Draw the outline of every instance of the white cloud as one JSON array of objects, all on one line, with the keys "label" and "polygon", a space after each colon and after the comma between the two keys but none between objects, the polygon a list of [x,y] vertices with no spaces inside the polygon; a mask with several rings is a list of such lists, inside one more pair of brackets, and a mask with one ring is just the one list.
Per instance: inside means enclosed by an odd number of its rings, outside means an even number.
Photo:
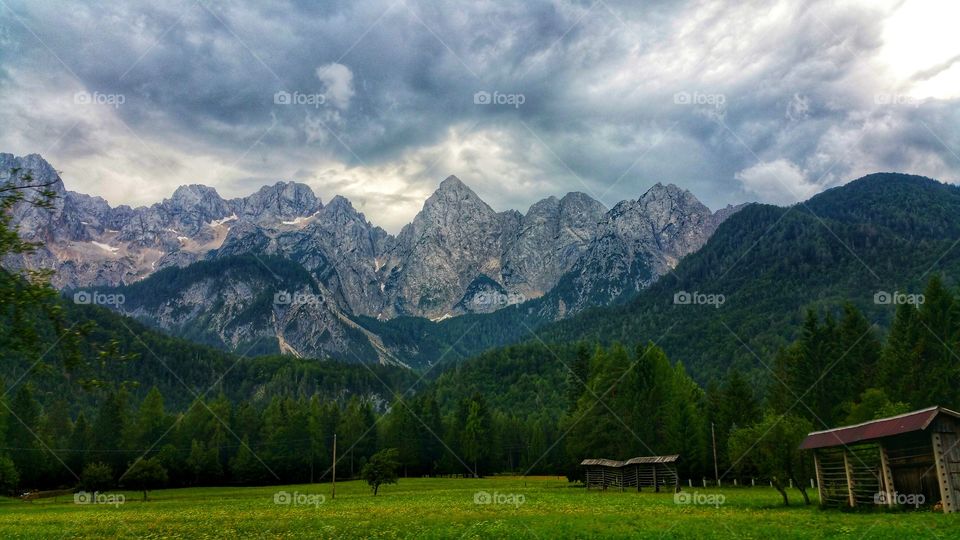
[{"label": "white cloud", "polygon": [[754,194],[763,202],[778,204],[789,204],[805,200],[818,192],[822,187],[818,184],[808,181],[804,172],[795,164],[789,160],[779,159],[772,161],[759,163],[736,173],[735,178],[740,181],[744,189]]},{"label": "white cloud", "polygon": [[354,95],[353,80],[353,73],[347,66],[337,63],[331,63],[316,68],[316,74],[320,81],[325,85],[327,102],[342,110],[346,110],[349,106],[351,100]]}]

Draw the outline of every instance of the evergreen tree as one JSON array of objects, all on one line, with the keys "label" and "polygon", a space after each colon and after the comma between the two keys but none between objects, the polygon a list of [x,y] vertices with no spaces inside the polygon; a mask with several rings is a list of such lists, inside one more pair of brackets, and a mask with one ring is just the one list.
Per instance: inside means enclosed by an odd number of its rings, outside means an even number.
[{"label": "evergreen tree", "polygon": [[161,438],[168,434],[172,421],[165,412],[163,398],[158,388],[154,385],[148,393],[141,404],[137,412],[135,421],[132,425],[131,447],[138,452],[146,452],[151,448],[155,448],[145,457],[150,457],[155,454],[158,448],[163,447]]},{"label": "evergreen tree", "polygon": [[127,431],[128,418],[127,393],[123,390],[118,391],[110,391],[103,400],[97,415],[92,432],[91,456],[89,459],[105,463],[111,467],[115,475],[121,475],[126,472],[128,457],[128,450],[124,445],[124,439],[123,434]]},{"label": "evergreen tree", "polygon": [[481,468],[485,465],[484,461],[489,454],[490,418],[482,397],[475,395],[469,401],[467,405],[467,414],[461,437],[461,446],[463,458],[472,469],[472,473],[478,477],[482,475]]},{"label": "evergreen tree", "polygon": [[877,375],[879,386],[890,396],[896,396],[917,407],[918,397],[915,393],[920,383],[920,327],[918,310],[914,305],[904,303],[897,306],[896,313],[884,346]]},{"label": "evergreen tree", "polygon": [[45,456],[46,452],[37,434],[41,412],[40,406],[34,398],[30,385],[24,384],[19,386],[9,406],[9,412],[10,418],[7,424],[6,444],[11,447],[11,457],[20,475],[20,481],[26,486],[40,486],[45,478],[48,462]]}]

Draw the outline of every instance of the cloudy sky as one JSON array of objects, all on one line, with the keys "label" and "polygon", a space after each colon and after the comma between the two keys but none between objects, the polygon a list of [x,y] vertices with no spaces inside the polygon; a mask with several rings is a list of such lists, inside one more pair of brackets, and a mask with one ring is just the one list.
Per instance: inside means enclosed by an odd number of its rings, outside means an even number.
[{"label": "cloudy sky", "polygon": [[954,182],[960,179],[960,7],[953,1],[788,2],[611,0],[494,2],[340,1],[241,2],[224,0],[82,2],[37,0],[0,0],[0,152],[43,154],[61,172],[69,189],[104,197],[113,204],[150,204],[169,196],[177,185],[197,182],[213,186],[225,197],[240,196],[280,179],[306,182],[325,200],[343,193],[375,223],[393,232],[413,216],[444,176],[456,174],[498,210],[526,207],[545,196],[581,190],[608,204],[638,196],[657,181],[686,187],[712,208],[752,200],[787,204],[869,172],[898,170]]}]

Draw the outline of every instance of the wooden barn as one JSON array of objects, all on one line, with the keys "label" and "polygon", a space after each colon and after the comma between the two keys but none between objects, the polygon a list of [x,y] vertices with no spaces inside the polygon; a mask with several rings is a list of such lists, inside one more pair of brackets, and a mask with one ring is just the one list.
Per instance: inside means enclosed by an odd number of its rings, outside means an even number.
[{"label": "wooden barn", "polygon": [[810,433],[801,445],[801,449],[811,450],[814,455],[818,488],[821,506],[897,505],[931,505],[940,502],[945,513],[957,512],[960,504],[960,413],[935,406],[896,416],[829,430]]},{"label": "wooden barn", "polygon": [[677,472],[677,462],[680,456],[675,454],[667,456],[654,456],[636,457],[626,461],[624,467],[624,478],[625,486],[635,486],[639,492],[642,487],[652,487],[659,493],[661,486],[669,486],[674,490],[679,491],[679,478]]},{"label": "wooden barn", "polygon": [[649,456],[637,457],[624,461],[618,461],[606,459],[584,459],[580,464],[584,469],[584,481],[587,489],[594,488],[606,489],[611,486],[622,490],[626,487],[635,487],[637,491],[641,491],[642,487],[649,487],[659,492],[661,486],[670,486],[674,489],[679,489],[679,479],[676,466],[680,455],[670,455],[668,456]]},{"label": "wooden barn", "polygon": [[606,459],[584,459],[580,464],[584,469],[584,482],[588,490],[592,487],[600,488],[604,490],[611,486],[623,489],[623,468],[626,462]]}]

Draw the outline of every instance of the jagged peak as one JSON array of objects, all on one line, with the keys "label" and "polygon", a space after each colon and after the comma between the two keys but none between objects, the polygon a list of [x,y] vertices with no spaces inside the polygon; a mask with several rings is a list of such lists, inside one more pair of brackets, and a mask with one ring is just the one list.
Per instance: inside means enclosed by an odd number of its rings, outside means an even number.
[{"label": "jagged peak", "polygon": [[560,202],[556,197],[551,195],[536,202],[529,207],[525,216],[535,215],[542,212],[550,211],[550,209],[558,207]]},{"label": "jagged peak", "polygon": [[265,185],[258,190],[258,192],[266,192],[271,191],[282,192],[290,190],[293,190],[313,193],[312,188],[307,184],[295,181],[286,181],[280,180],[271,185]]},{"label": "jagged peak", "polygon": [[191,198],[209,196],[219,196],[216,189],[202,184],[179,185],[173,193],[171,198],[176,199]]},{"label": "jagged peak", "polygon": [[470,198],[478,200],[482,199],[466,184],[454,175],[450,175],[441,182],[436,190],[428,201],[435,198],[439,195],[445,198],[452,196],[462,199]]},{"label": "jagged peak", "polygon": [[52,179],[54,183],[46,189],[52,190],[61,194],[66,190],[55,168],[39,154],[30,154],[23,156],[18,156],[8,153],[0,153],[0,164],[3,170],[0,170],[0,174],[6,175],[11,171],[7,170],[16,167],[22,170],[18,173],[22,178],[23,173],[30,170],[35,184],[38,181],[49,181]]},{"label": "jagged peak", "polygon": [[457,176],[453,175],[449,175],[439,184],[439,189],[458,189],[465,188],[469,189]]},{"label": "jagged peak", "polygon": [[660,182],[657,182],[647,190],[641,198],[642,199],[666,196],[677,195],[685,195],[690,194],[689,190],[683,189],[672,183],[664,184]]},{"label": "jagged peak", "polygon": [[465,201],[470,205],[478,207],[482,207],[484,212],[492,214],[497,213],[471,189],[456,176],[450,175],[440,183],[438,188],[425,202],[422,210],[426,210],[445,207],[452,203],[458,206]]},{"label": "jagged peak", "polygon": [[349,199],[341,195],[335,195],[327,204],[324,208],[325,212],[344,213],[356,215],[362,215],[354,207]]}]

